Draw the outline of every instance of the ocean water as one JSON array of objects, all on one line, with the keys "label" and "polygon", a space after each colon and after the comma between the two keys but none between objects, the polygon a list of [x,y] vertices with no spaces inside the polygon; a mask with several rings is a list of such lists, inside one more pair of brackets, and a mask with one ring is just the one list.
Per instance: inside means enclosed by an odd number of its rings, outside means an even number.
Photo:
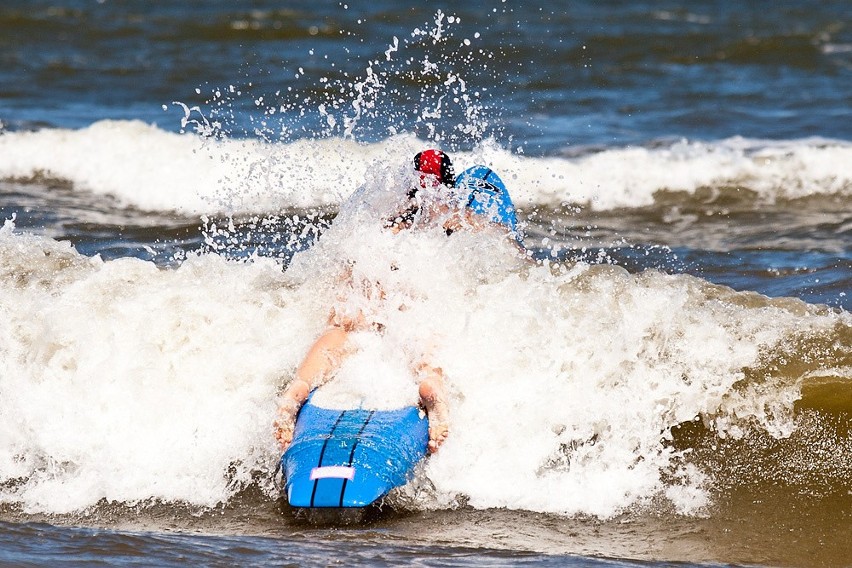
[{"label": "ocean water", "polygon": [[[495,0],[461,6],[429,2],[187,2],[6,0],[0,11],[0,565],[330,564],[340,560],[363,565],[672,565],[851,566],[852,512],[852,12],[849,2],[519,2]],[[355,337],[360,350],[322,393],[329,401],[354,400],[377,407],[417,398],[408,363],[427,356],[446,371],[450,392],[451,434],[445,446],[367,518],[332,525],[298,515],[281,501],[274,438],[275,396],[321,331],[331,309],[365,313],[385,330]],[[483,162],[503,177],[517,205],[523,247],[493,231],[444,233],[426,225],[392,236],[380,227],[408,187],[411,156],[425,147],[443,147],[459,169]]]}]

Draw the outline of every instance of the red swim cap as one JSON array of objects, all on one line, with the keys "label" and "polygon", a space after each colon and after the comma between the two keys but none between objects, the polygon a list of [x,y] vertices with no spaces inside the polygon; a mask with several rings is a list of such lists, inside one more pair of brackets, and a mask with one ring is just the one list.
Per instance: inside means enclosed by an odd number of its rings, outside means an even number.
[{"label": "red swim cap", "polygon": [[429,174],[433,175],[443,184],[450,187],[454,186],[455,180],[453,167],[449,156],[440,150],[431,149],[416,153],[414,159],[414,165],[416,170],[425,174]]}]

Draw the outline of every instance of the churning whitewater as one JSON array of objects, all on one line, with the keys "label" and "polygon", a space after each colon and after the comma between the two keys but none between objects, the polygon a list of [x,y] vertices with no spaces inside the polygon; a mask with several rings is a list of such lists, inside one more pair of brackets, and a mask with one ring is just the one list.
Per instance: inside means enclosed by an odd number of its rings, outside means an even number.
[{"label": "churning whitewater", "polygon": [[[813,361],[796,375],[775,375],[765,362],[784,355],[806,359],[789,348],[803,336],[822,338],[822,342],[849,341],[850,315],[790,299],[772,299],[715,285],[691,276],[648,271],[633,275],[618,266],[536,261],[502,236],[488,232],[447,235],[428,229],[393,236],[381,226],[397,189],[387,183],[394,175],[372,176],[313,247],[296,254],[286,269],[276,260],[258,257],[239,263],[212,253],[192,254],[171,270],[132,257],[109,261],[79,255],[69,243],[17,232],[8,220],[0,235],[2,334],[0,408],[2,500],[30,512],[70,512],[109,502],[177,501],[212,508],[254,483],[274,497],[272,475],[278,453],[272,437],[275,395],[323,327],[330,310],[369,310],[369,317],[383,324],[383,335],[361,337],[362,355],[348,362],[336,394],[378,406],[412,399],[417,391],[401,362],[427,353],[449,378],[452,437],[398,497],[415,509],[469,505],[608,517],[663,496],[680,512],[695,513],[708,503],[708,476],[670,443],[673,427],[698,419],[714,426],[722,436],[736,436],[753,426],[779,437],[789,435],[805,372],[821,371],[849,381],[852,369],[835,361]],[[379,282],[386,293],[382,302],[368,299],[364,289]],[[341,273],[351,269],[353,286],[341,285]],[[389,371],[376,390],[376,371]]]}]

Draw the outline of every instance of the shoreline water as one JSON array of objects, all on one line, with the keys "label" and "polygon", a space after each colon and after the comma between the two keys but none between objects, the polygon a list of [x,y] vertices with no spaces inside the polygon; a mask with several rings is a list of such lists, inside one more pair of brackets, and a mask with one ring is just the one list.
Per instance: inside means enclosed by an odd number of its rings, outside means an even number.
[{"label": "shoreline water", "polygon": [[[398,563],[414,559],[428,565],[531,564],[576,565],[683,565],[846,566],[851,551],[842,523],[835,522],[848,513],[849,495],[791,499],[787,491],[737,491],[726,505],[715,506],[710,514],[700,517],[678,517],[661,510],[655,513],[626,514],[607,521],[591,518],[571,518],[508,510],[475,510],[467,508],[439,511],[385,511],[368,523],[355,526],[317,526],[295,520],[288,508],[270,501],[242,503],[202,514],[175,514],[174,505],[137,508],[112,506],[79,518],[4,515],[4,539],[17,530],[29,541],[38,533],[42,544],[27,544],[29,560],[40,564],[60,552],[68,559],[102,555],[162,564],[195,557],[200,561],[218,563],[272,562],[293,561],[303,564],[324,564],[329,557],[344,550],[355,553],[353,564]],[[801,509],[808,518],[787,515],[790,508]]]}]

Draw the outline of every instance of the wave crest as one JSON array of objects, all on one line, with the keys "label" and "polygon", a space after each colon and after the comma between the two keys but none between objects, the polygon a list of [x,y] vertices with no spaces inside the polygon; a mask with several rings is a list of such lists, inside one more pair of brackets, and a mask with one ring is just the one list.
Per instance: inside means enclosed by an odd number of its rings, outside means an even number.
[{"label": "wave crest", "polygon": [[[0,135],[0,179],[32,180],[39,176],[66,180],[74,190],[114,196],[122,203],[145,210],[172,211],[193,214],[227,213],[238,214],[274,213],[289,208],[336,206],[365,183],[369,169],[401,169],[424,144],[412,135],[401,135],[368,145],[340,138],[275,143],[252,140],[217,139],[175,134],[137,121],[102,121],[80,130],[46,129],[34,132],[6,132]],[[852,192],[852,143],[820,139],[777,142],[733,138],[716,142],[681,141],[657,147],[612,148],[574,157],[531,157],[509,152],[488,140],[473,150],[453,155],[458,168],[484,162],[502,174],[522,213],[543,206],[577,204],[599,210],[645,207],[680,193],[710,200],[721,194],[741,196],[756,207],[780,201],[821,196],[848,197]]]}]

